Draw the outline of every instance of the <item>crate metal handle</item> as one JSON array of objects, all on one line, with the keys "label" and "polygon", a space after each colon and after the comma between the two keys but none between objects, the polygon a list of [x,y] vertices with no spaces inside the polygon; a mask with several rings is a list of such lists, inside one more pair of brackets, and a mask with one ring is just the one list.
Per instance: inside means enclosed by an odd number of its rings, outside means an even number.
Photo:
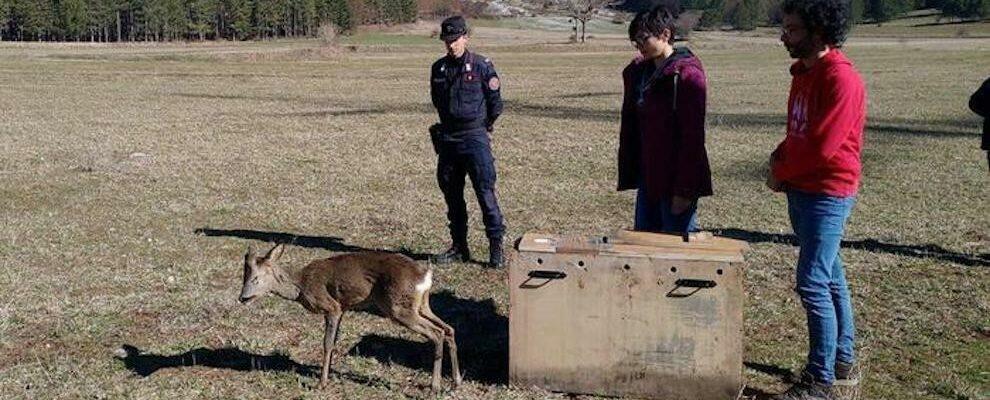
[{"label": "crate metal handle", "polygon": [[563,272],[558,271],[542,270],[533,270],[528,273],[529,278],[544,279],[550,279],[548,280],[561,279],[566,278],[567,274]]},{"label": "crate metal handle", "polygon": [[700,289],[713,288],[717,286],[716,282],[712,280],[690,279],[679,279],[675,281],[675,285],[681,287],[685,287],[696,288]]}]

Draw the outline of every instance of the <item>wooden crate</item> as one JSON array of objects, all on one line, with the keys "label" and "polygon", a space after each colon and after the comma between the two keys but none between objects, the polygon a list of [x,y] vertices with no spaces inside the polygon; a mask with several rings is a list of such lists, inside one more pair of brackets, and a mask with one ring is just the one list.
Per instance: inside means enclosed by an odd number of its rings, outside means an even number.
[{"label": "wooden crate", "polygon": [[744,242],[695,233],[687,242],[682,236],[621,231],[601,237],[561,236],[531,233],[524,235],[509,260],[510,308],[510,382],[518,387],[534,386],[562,392],[663,399],[736,399],[742,389],[742,361],[743,251],[749,246]]}]

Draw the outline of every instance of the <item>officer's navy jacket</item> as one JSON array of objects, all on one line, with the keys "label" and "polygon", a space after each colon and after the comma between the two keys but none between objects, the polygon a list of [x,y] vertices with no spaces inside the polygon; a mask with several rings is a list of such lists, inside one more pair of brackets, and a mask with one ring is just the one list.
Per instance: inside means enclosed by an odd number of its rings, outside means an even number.
[{"label": "officer's navy jacket", "polygon": [[438,112],[443,131],[449,133],[468,131],[483,128],[490,129],[502,111],[503,105],[500,94],[500,81],[491,61],[481,55],[466,51],[461,57],[456,59],[448,55],[436,61],[431,67],[431,93],[432,101]]}]

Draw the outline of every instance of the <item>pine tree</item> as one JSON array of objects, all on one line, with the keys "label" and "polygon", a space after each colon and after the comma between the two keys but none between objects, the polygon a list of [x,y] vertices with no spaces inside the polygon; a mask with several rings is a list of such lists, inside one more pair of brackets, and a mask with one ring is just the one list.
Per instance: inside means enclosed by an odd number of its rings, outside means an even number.
[{"label": "pine tree", "polygon": [[155,40],[159,41],[174,40],[185,34],[187,24],[188,26],[183,0],[151,0],[144,3],[144,14],[146,25],[146,33]]},{"label": "pine tree", "polygon": [[944,16],[966,19],[978,19],[990,16],[990,0],[943,0],[939,6],[940,10]]},{"label": "pine tree", "polygon": [[58,16],[58,31],[61,40],[73,40],[77,41],[87,32],[90,25],[90,15],[84,0],[62,0],[57,3],[56,13]]},{"label": "pine tree", "polygon": [[352,16],[346,0],[320,0],[317,4],[317,11],[319,23],[322,24],[328,22],[333,23],[340,31],[348,31],[353,28]]},{"label": "pine tree", "polygon": [[284,32],[287,18],[288,4],[287,0],[255,0],[254,5],[254,28],[258,35],[263,38],[268,38],[280,36]]},{"label": "pine tree", "polygon": [[167,4],[163,1],[152,0],[145,4],[142,10],[145,18],[145,28],[144,33],[146,37],[150,36],[154,41],[164,40],[163,32],[167,23]]},{"label": "pine tree", "polygon": [[248,38],[252,35],[253,30],[252,19],[252,3],[248,0],[226,0],[229,14],[228,24],[232,39],[236,40],[240,40]]},{"label": "pine tree", "polygon": [[769,3],[765,0],[742,0],[737,4],[737,8],[735,11],[733,24],[735,28],[743,30],[750,30],[754,29],[760,24],[765,24],[768,19]]},{"label": "pine tree", "polygon": [[851,12],[851,20],[852,24],[856,24],[861,22],[864,18],[865,6],[865,0],[851,0],[851,6],[850,4]]},{"label": "pine tree", "polygon": [[122,0],[122,30],[122,34],[128,41],[147,40],[151,37],[148,27],[147,18],[145,14],[145,0]]},{"label": "pine tree", "polygon": [[881,24],[894,18],[901,14],[910,10],[912,4],[911,0],[867,0],[865,10],[865,15],[876,23]]},{"label": "pine tree", "polygon": [[0,41],[7,37],[7,32],[9,20],[10,12],[10,0],[0,0]]},{"label": "pine tree", "polygon": [[[710,28],[719,28],[724,22],[724,11],[725,5],[722,0],[707,0],[702,7],[703,12],[702,17],[699,22],[699,27]],[[703,2],[699,2],[700,5]]]},{"label": "pine tree", "polygon": [[186,12],[187,32],[188,37],[194,37],[200,40],[205,40],[208,33],[215,32],[214,24],[216,23],[215,15],[219,8],[217,0],[186,0],[185,8]]},{"label": "pine tree", "polygon": [[45,0],[13,0],[11,4],[10,13],[10,17],[11,23],[16,32],[16,36],[18,40],[50,40],[53,32],[55,28],[53,24],[55,20],[55,15],[52,2]]},{"label": "pine tree", "polygon": [[393,22],[400,23],[407,23],[416,21],[417,7],[415,0],[395,0],[395,12],[393,18]]},{"label": "pine tree", "polygon": [[297,33],[305,35],[312,36],[316,34],[319,23],[319,17],[317,13],[317,0],[299,0],[298,5],[301,25],[297,29]]},{"label": "pine tree", "polygon": [[109,41],[110,37],[111,27],[115,24],[116,8],[115,2],[111,0],[86,0],[87,22],[84,35],[88,35],[88,40],[93,41],[99,40],[102,41]]}]

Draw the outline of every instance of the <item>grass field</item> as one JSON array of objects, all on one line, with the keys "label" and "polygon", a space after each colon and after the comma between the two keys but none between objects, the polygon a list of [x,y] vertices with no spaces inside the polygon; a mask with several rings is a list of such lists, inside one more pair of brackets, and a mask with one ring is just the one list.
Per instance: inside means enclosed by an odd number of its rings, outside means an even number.
[{"label": "grass field", "polygon": [[[427,94],[428,67],[442,48],[418,34],[375,32],[344,39],[351,49],[326,50],[317,41],[99,46],[0,43],[0,361],[0,398],[428,398],[428,345],[389,322],[360,312],[345,316],[334,386],[325,392],[315,388],[322,339],[321,318],[305,313],[300,306],[271,298],[247,308],[236,303],[246,246],[292,239],[284,261],[294,266],[341,251],[384,248],[422,257],[446,246],[446,229],[426,127],[436,119]],[[985,154],[979,150],[979,120],[965,107],[969,95],[990,72],[990,39],[892,39],[858,36],[846,47],[868,84],[870,100],[863,184],[843,250],[857,314],[860,356],[867,372],[860,399],[988,399],[990,392],[990,187]],[[503,80],[506,111],[494,135],[501,201],[512,239],[528,231],[600,233],[631,225],[633,194],[613,191],[622,69],[634,52],[620,35],[604,35],[586,45],[540,44],[567,40],[560,33],[491,26],[477,29],[474,48],[493,58]],[[787,372],[800,368],[806,349],[803,311],[792,289],[795,257],[783,198],[762,186],[766,158],[783,134],[789,59],[769,35],[718,33],[695,33],[690,44],[706,65],[710,78],[708,138],[716,195],[701,201],[702,227],[751,242],[746,273],[745,373],[753,394],[779,392]],[[457,328],[466,385],[436,397],[466,399],[535,399],[567,396],[507,386],[507,273],[463,264],[438,268],[434,309]],[[476,206],[472,204],[471,242],[477,255],[487,254]]]}]

